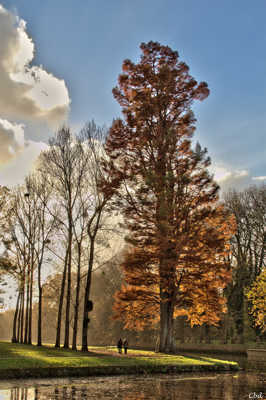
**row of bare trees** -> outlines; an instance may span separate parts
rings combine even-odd
[[[12,341],[15,342],[19,341],[28,344],[32,344],[32,317],[33,295],[33,284],[35,276],[37,281],[39,310],[38,339],[38,344],[41,345],[41,317],[42,295],[42,268],[46,251],[50,238],[54,231],[56,224],[56,218],[51,218],[47,211],[47,206],[51,200],[51,191],[47,190],[44,178],[40,173],[26,178],[25,185],[17,188],[10,193],[10,202],[12,206],[8,214],[8,229],[5,241],[6,248],[8,253],[12,258],[13,264],[17,267],[12,270],[18,281],[18,292],[16,308],[14,319]]]
[[[37,170],[25,180],[25,184],[10,190],[8,196],[9,204],[5,217],[6,230],[1,233],[5,249],[5,258],[11,261],[15,267],[9,270],[18,282],[18,291],[16,309],[14,315],[12,342],[32,344],[32,319],[33,297],[37,296],[38,310],[38,323],[37,344],[42,346],[42,317],[43,285],[49,273],[49,266],[57,260],[62,267],[60,290],[58,294],[57,324],[55,346],[60,347],[64,330],[64,348],[70,348],[70,314],[71,302],[74,297],[74,323],[72,333],[72,349],[77,349],[77,339],[79,315],[81,311],[81,300],[80,291],[82,278],[85,283],[85,290],[83,298],[82,335],[82,351],[88,351],[87,333],[89,320],[88,314],[92,309],[90,294],[92,271],[104,264],[107,256],[103,254],[108,244],[110,233],[114,234],[114,229],[108,221],[107,208],[112,192],[100,192],[99,187],[105,179],[101,166],[105,129],[97,127],[94,122],[87,124],[78,136],[72,135],[69,128],[63,126],[50,141],[49,149],[40,154]],[[100,260],[98,256],[99,252],[103,253]],[[73,294],[73,275],[75,278]],[[64,308],[64,321],[62,318]]]

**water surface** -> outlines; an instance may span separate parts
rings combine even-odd
[[[239,372],[241,373],[203,374],[174,374],[138,376],[91,377],[78,379],[74,379],[26,380],[20,380],[0,381],[0,400],[85,400],[89,399],[100,400],[140,400],[144,399],[163,400],[191,400],[227,400],[260,399],[266,400],[266,373],[251,373]]]

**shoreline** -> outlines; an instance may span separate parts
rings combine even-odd
[[[0,369],[0,380],[8,379],[55,378],[85,377],[100,376],[132,375],[162,374],[166,374],[198,372],[228,372],[241,371],[240,367],[236,364],[231,364],[227,365],[223,364],[218,364],[214,365],[156,365],[150,365],[120,366],[110,366],[88,367],[66,367],[48,368],[50,367],[7,369]]]

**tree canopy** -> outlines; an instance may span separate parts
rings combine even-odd
[[[135,64],[129,60],[123,62],[123,73],[119,76],[118,85],[112,92],[122,108],[124,119],[114,120],[106,144],[106,151],[111,160],[105,163],[106,172],[119,180],[113,205],[122,211],[128,231],[128,245],[122,265],[126,284],[117,294],[115,308],[116,316],[124,321],[127,327],[141,329],[144,324],[160,321],[160,350],[165,351],[173,346],[173,316],[185,314],[195,324],[206,322],[216,324],[220,313],[225,310],[225,302],[221,294],[224,287],[230,279],[229,265],[225,261],[229,251],[229,241],[234,225],[233,221],[218,202],[218,185],[214,182],[207,169],[210,163],[207,153],[198,143],[193,150],[191,139],[195,130],[195,119],[190,107],[194,100],[202,100],[208,96],[209,92],[206,82],[197,83],[189,74],[188,66],[179,60],[178,53],[167,47],[154,42],[141,44],[142,55],[139,63]]]
[[[264,333],[266,330],[266,269],[264,269],[257,278],[251,287],[246,291],[246,295],[251,304],[250,310],[250,314],[253,316],[255,325]]]

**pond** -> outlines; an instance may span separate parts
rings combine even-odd
[[[255,373],[235,372],[237,373],[205,374],[175,374],[136,376],[93,377],[76,379],[67,378],[67,379],[0,381],[0,400],[84,400],[88,399],[107,400],[140,400],[144,399],[163,400],[232,400],[255,399],[266,399],[266,373]]]

